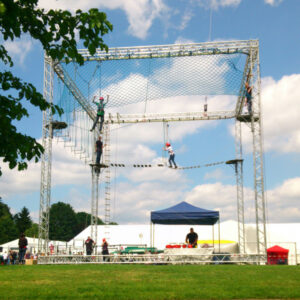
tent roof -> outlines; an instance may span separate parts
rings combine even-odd
[[[196,207],[184,201],[176,205],[166,209],[151,212],[151,222],[159,224],[180,224],[203,225],[212,225],[216,223],[219,219],[219,212],[217,211],[208,210]]]
[[[288,253],[289,251],[289,250],[276,245],[275,246],[268,248],[267,251],[269,253]]]

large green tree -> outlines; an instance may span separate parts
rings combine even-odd
[[[59,203],[52,204],[50,209],[49,228],[49,236],[50,240],[68,241],[76,235],[78,226],[77,223],[76,213],[70,205],[62,202],[57,202]]]
[[[26,207],[23,207],[21,211],[14,216],[14,220],[19,232],[19,234],[23,233],[32,226],[32,222],[29,211]]]
[[[18,236],[18,231],[13,219],[13,217],[8,206],[1,201],[1,198],[0,200],[0,244],[2,244],[8,242],[17,238]]]
[[[83,57],[78,53],[75,33],[78,32],[79,39],[83,42],[83,46],[87,48],[92,56],[95,52],[97,47],[107,51],[109,49],[101,37],[113,29],[111,24],[107,19],[106,14],[95,9],[90,9],[87,13],[77,9],[76,14],[72,14],[68,11],[58,10],[52,10],[46,11],[37,6],[38,0],[0,0],[0,38],[5,41],[11,41],[25,34],[29,34],[34,39],[40,42],[46,53],[54,60],[64,60],[68,62],[72,60],[82,65],[84,61]],[[5,67],[0,73],[0,158],[7,162],[10,168],[18,167],[19,171],[27,168],[27,162],[33,159],[37,162],[44,150],[42,146],[34,138],[22,133],[18,132],[15,123],[25,117],[29,117],[29,114],[23,103],[27,101],[41,110],[51,109],[53,113],[62,113],[59,107],[48,103],[32,84],[23,81],[12,74],[11,69],[13,66],[13,62],[4,46],[0,44],[0,61]],[[0,177],[2,175],[0,167]]]
[[[76,214],[77,224],[77,230],[75,235],[76,235],[83,231],[86,227],[90,226],[91,222],[91,214],[89,214],[85,212],[79,212]],[[99,225],[103,225],[104,223],[99,217],[98,220],[97,224]]]
[[[35,223],[32,223],[31,227],[26,230],[25,233],[26,237],[31,237],[35,238],[38,237],[39,227],[39,225]]]

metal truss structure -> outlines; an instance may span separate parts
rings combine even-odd
[[[258,265],[266,262],[264,255],[260,254],[196,254],[190,255],[166,254],[163,253],[159,254],[128,254],[96,255],[89,256],[77,255],[62,255],[40,256],[38,259],[38,264],[114,264],[161,264],[165,265],[186,264],[214,264],[212,265],[221,264],[253,264]]]
[[[42,154],[41,165],[41,172],[40,195],[39,223],[39,234],[38,251],[41,252],[47,253],[48,249],[49,233],[49,216],[51,193],[51,177],[52,155],[52,139],[53,133],[52,118],[52,114],[49,108],[48,110],[44,111],[43,114],[42,144],[44,148],[44,153]],[[44,64],[44,98],[48,103],[53,104],[53,84],[54,76],[53,63],[51,59],[45,57]]]
[[[256,217],[257,239],[257,255],[266,255],[266,225],[264,191],[263,156],[260,95],[259,44],[257,40],[242,41],[212,42],[205,43],[155,46],[111,48],[108,52],[97,50],[94,56],[89,55],[88,50],[79,50],[86,61],[126,60],[135,59],[192,56],[242,53],[247,57],[237,103],[234,111],[226,112],[191,112],[172,114],[151,114],[117,115],[108,114],[105,124],[156,122],[211,120],[236,119],[236,159],[242,161],[241,123],[245,124],[251,129],[253,145],[253,159]],[[43,128],[43,143],[45,150],[42,160],[41,191],[39,237],[48,240],[49,222],[49,215],[51,180],[51,145],[52,132],[50,111],[46,111],[44,115]],[[45,60],[44,93],[46,100],[52,103],[53,83],[53,70],[93,122],[97,114],[71,77],[65,73],[59,61],[52,62],[46,55]],[[236,163],[238,193],[237,193],[239,229],[239,238],[243,250],[244,238],[244,211],[242,163]],[[252,97],[253,113],[246,115],[242,113],[245,96],[245,82],[249,83],[253,89]],[[98,198],[98,181],[93,178],[92,183],[92,190]],[[105,220],[109,220],[109,200],[105,200]],[[96,205],[95,195],[92,199],[92,207]],[[92,209],[92,215],[99,214],[96,210]],[[46,246],[39,249],[46,250]]]

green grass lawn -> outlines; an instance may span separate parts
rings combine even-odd
[[[300,266],[270,266],[206,265],[180,265],[176,266],[150,265],[36,265],[26,266],[0,266],[0,299],[93,299],[194,299],[207,298],[211,299],[230,298],[238,299],[243,298],[300,298]]]

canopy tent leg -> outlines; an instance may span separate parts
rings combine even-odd
[[[152,247],[152,222],[150,222],[150,247]]]
[[[214,233],[214,223],[212,226],[212,230],[213,244],[213,249],[214,247],[214,243],[215,245],[214,240],[215,242]]]
[[[218,223],[218,232],[219,246],[219,254],[220,252],[220,235],[221,237],[220,232],[220,218],[219,216]]]

